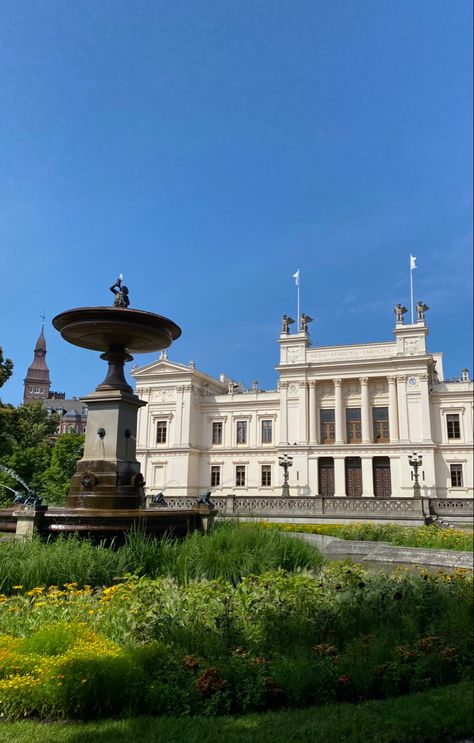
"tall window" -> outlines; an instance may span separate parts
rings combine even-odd
[[[212,427],[212,445],[221,445],[222,443],[223,426],[222,422],[218,421],[217,422],[213,422]]]
[[[243,465],[237,465],[236,468],[236,476],[235,483],[236,487],[240,487],[245,486],[245,466]]]
[[[451,464],[450,467],[451,483],[451,487],[463,487],[463,477],[462,464]]]
[[[347,443],[361,443],[362,438],[361,427],[361,408],[347,408],[346,413]]]
[[[448,439],[461,439],[460,430],[460,423],[459,414],[449,414],[446,416],[447,424],[447,431]]]
[[[247,444],[247,420],[241,420],[237,422],[237,426],[236,430],[237,438],[237,444]]]
[[[321,441],[322,444],[327,444],[334,443],[335,439],[335,413],[334,409],[321,409],[320,413]]]
[[[161,420],[157,421],[157,425],[156,444],[163,444],[167,442],[167,420]]]
[[[261,483],[262,487],[267,487],[271,486],[271,465],[262,465],[261,468]]]
[[[389,428],[389,413],[387,407],[375,407],[372,409],[373,417],[373,423],[374,443],[384,443],[390,441]]]
[[[220,466],[216,465],[212,465],[211,468],[211,486],[213,487],[220,486],[221,482],[221,470]]]
[[[272,420],[262,420],[262,444],[268,444],[272,443]]]

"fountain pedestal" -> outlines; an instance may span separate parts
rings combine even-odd
[[[78,463],[73,477],[66,505],[73,508],[112,509],[130,509],[143,507],[143,488],[144,482],[136,456],[137,410],[147,404],[135,395],[120,389],[104,389],[100,386],[95,392],[81,399],[88,407],[88,414],[83,457]]]

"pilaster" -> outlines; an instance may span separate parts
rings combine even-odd
[[[334,469],[335,491],[335,497],[343,497],[346,495],[345,486],[345,461],[344,457],[334,457]]]
[[[362,479],[362,493],[363,497],[374,497],[373,482],[373,472],[372,457],[361,457]]]

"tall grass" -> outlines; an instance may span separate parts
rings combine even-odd
[[[313,547],[297,540],[293,540],[276,531],[264,531],[256,525],[242,525],[227,522],[219,525],[208,536],[196,532],[179,541],[168,537],[157,540],[135,531],[127,535],[126,544],[115,549],[102,545],[95,546],[87,540],[76,537],[62,537],[46,543],[36,539],[31,542],[16,541],[0,543],[0,592],[10,593],[15,585],[20,585],[26,590],[39,586],[62,585],[68,582],[75,582],[79,585],[104,586],[129,573],[152,577],[169,576],[182,583],[197,579],[224,579],[235,585],[245,576],[282,568],[290,572],[300,569],[318,569],[323,559]]]

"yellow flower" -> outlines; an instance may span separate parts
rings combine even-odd
[[[23,585],[16,585],[12,586],[13,590],[19,590],[23,588]]]

